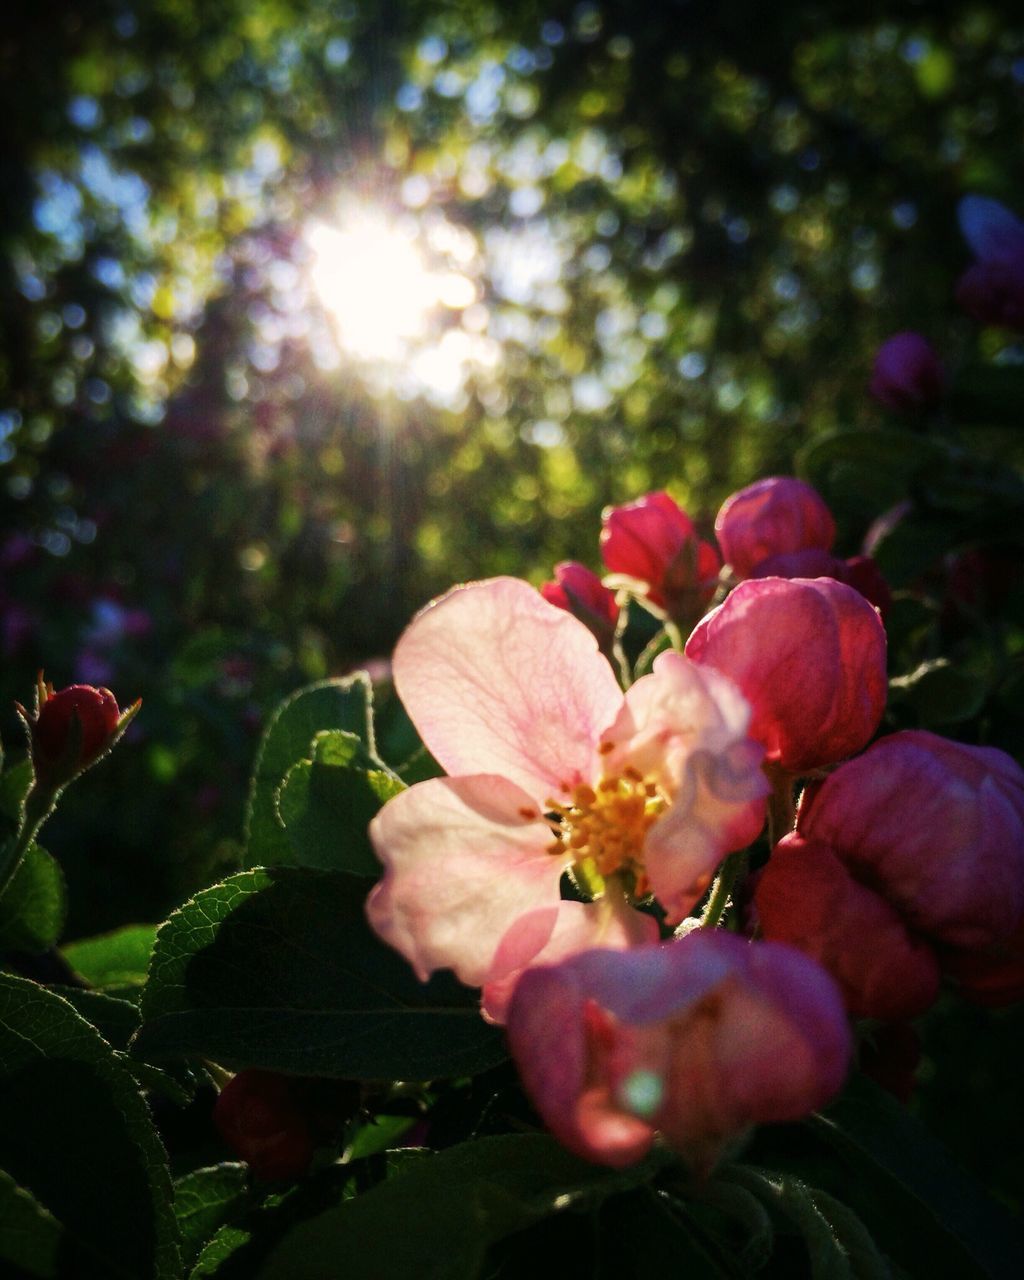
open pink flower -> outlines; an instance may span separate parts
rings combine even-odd
[[[718,608],[702,619],[686,643],[686,656],[720,671],[734,681],[754,709],[750,734],[765,745],[768,759],[794,775],[834,763],[864,747],[878,726],[887,696],[885,632],[876,610],[853,588],[827,577],[811,579],[769,578],[742,582]]]
[[[645,495],[633,502],[608,510],[604,515],[601,536],[601,554],[607,568],[643,584],[645,598],[673,616],[700,613],[699,605],[706,605],[716,591],[720,562],[717,552],[711,544],[699,538],[692,520],[666,492],[660,491]]]
[[[762,750],[746,736],[749,708],[730,681],[671,652],[660,656],[653,671],[623,695],[589,631],[570,615],[551,607],[524,581],[500,578],[457,588],[419,614],[400,639],[394,655],[395,685],[426,746],[451,776],[419,783],[390,801],[371,824],[370,835],[386,874],[368,899],[367,912],[375,931],[408,958],[422,978],[445,966],[469,985],[480,985],[528,963],[533,943],[520,934],[494,969],[498,946],[511,928],[537,909],[559,909],[561,873],[574,866],[589,884],[614,877],[639,896],[653,891],[673,922],[683,918],[699,898],[724,854],[751,842],[762,826],[767,785],[760,768]],[[548,913],[527,932],[539,952],[556,934],[557,915]]]
[[[524,974],[513,995],[508,1020],[509,1044],[524,1085],[547,1125],[563,1144],[582,1157],[618,1168],[644,1156],[658,1130],[700,1172],[707,1172],[730,1140],[755,1123],[793,1121],[827,1102],[841,1088],[851,1052],[851,1039],[839,992],[825,971],[794,949],[771,943],[752,944],[724,931],[696,930],[682,939],[627,951],[590,950],[553,966],[534,967]]]
[[[801,480],[791,477],[769,477],[744,488],[727,498],[715,521],[715,532],[724,557],[739,578],[749,578],[758,566],[771,557],[806,551],[830,552],[835,539],[835,523],[829,508],[816,490]]]

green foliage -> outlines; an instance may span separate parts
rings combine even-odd
[[[44,951],[61,937],[67,910],[64,878],[58,863],[42,848],[33,842],[27,850],[13,878],[0,900],[0,950]]]
[[[303,1215],[264,1252],[260,1246],[258,1225],[252,1231],[255,1248],[247,1260],[253,1280],[334,1278],[340,1255],[345,1257],[346,1274],[355,1280],[386,1275],[391,1280],[465,1280],[482,1275],[489,1248],[505,1237],[556,1214],[587,1215],[609,1197],[641,1184],[651,1176],[651,1164],[617,1173],[595,1167],[573,1157],[543,1135],[506,1135],[480,1139],[434,1155],[426,1154],[400,1164],[393,1177],[361,1195],[348,1197],[321,1211]],[[216,1276],[241,1274],[200,1268],[196,1274]],[[385,1254],[380,1247],[384,1238],[389,1241]]]
[[[249,1198],[249,1177],[247,1165],[238,1163],[225,1163],[193,1170],[174,1182],[174,1210],[178,1225],[183,1260],[189,1268],[206,1242],[226,1220],[237,1215]]]
[[[81,977],[96,987],[125,987],[140,986],[144,983],[158,926],[147,924],[125,926],[110,933],[68,944],[61,950],[65,960]]]
[[[17,1269],[18,1274],[48,1280],[56,1275],[63,1231],[60,1223],[24,1188],[18,1185],[0,1169],[0,1260]]]
[[[134,1080],[121,1058],[65,1000],[33,983],[8,975],[0,975],[0,1164],[15,1183],[25,1188],[61,1228],[59,1274],[84,1278],[177,1280],[180,1270],[167,1160]],[[56,1228],[46,1225],[43,1243],[49,1249]]]
[[[159,932],[142,1004],[143,1022],[134,1049],[145,1057],[205,1056],[234,1068],[253,1066],[295,1073],[343,1078],[421,1080],[474,1073],[503,1060],[502,1037],[480,1019],[477,996],[445,974],[420,984],[405,961],[371,932],[362,909],[366,885],[348,875],[292,868],[244,872],[202,893],[175,913]]]
[[[338,730],[352,734],[365,743],[368,751],[373,752],[372,705],[372,687],[365,675],[359,674],[347,680],[326,681],[300,690],[278,708],[268,725],[261,743],[251,786],[247,820],[246,864],[250,866],[267,865],[292,865],[301,861],[278,815],[278,793],[287,773],[296,763],[305,759],[317,734],[330,730]]]
[[[373,877],[381,870],[367,835],[367,826],[382,805],[405,787],[405,783],[369,752],[357,735],[335,730],[318,733],[311,744],[311,759],[299,761],[289,769],[279,789],[277,799],[277,814],[293,847],[295,860],[299,865]]]

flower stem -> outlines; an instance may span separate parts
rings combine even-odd
[[[729,855],[724,861],[715,880],[707,906],[701,918],[701,926],[707,928],[717,927],[725,912],[737,882],[746,871],[747,859],[745,851],[740,851]]]
[[[20,827],[16,836],[0,848],[0,898],[2,898],[18,870],[27,851],[41,827],[54,808],[59,791],[32,784],[25,798]]]

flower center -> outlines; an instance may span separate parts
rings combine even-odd
[[[570,854],[576,863],[605,877],[621,870],[633,872],[637,896],[643,896],[648,892],[643,867],[643,846],[647,832],[666,807],[667,801],[654,783],[646,781],[641,773],[633,767],[626,767],[620,774],[604,776],[595,788],[585,784],[574,787],[568,804],[550,800],[546,803],[555,822],[556,839],[548,847],[548,852],[562,856]]]

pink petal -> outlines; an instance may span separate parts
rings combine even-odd
[[[552,608],[528,583],[512,578],[498,578],[458,587],[420,612],[399,640],[394,656],[395,683],[402,701],[429,750],[449,774],[495,772],[513,780],[541,801],[594,776],[595,746],[602,730],[615,718],[623,700],[609,663],[599,654],[593,635],[570,614]]]
[[[604,739],[614,747],[606,755],[606,771],[613,772],[630,765],[657,782],[670,799],[670,806],[649,830],[644,847],[645,867],[652,887],[672,923],[682,919],[703,894],[724,854],[753,842],[763,825],[768,783],[762,771],[763,748],[747,736],[751,708],[733,683],[710,667],[702,667],[677,653],[664,653],[656,661],[653,672],[630,687],[621,714]]]
[[[658,941],[658,925],[651,916],[633,909],[621,898],[608,895],[596,902],[586,904],[564,900],[555,908],[545,907],[522,916],[512,925],[499,944],[482,995],[483,1013],[490,1022],[503,1023],[516,985],[527,967],[541,964],[548,965],[588,949],[622,950]]]
[[[437,968],[451,968],[466,985],[481,985],[487,975],[499,940],[520,916],[546,905],[558,907],[559,881],[566,859],[545,852],[552,836],[530,796],[509,780],[489,774],[471,777],[434,779],[418,784],[389,801],[370,825],[370,836],[386,873],[367,899],[367,913],[374,930],[408,959],[423,981]]]

